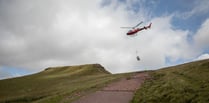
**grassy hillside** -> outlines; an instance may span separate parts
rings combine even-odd
[[[40,103],[58,103],[56,102],[63,103],[68,103],[74,99],[75,99],[87,92],[91,92],[103,86],[107,83],[117,79],[118,78],[129,75],[127,74],[113,75],[106,71],[101,65],[97,64],[90,64],[88,65],[74,66],[56,67],[52,68],[48,68],[43,71],[39,73],[27,76],[17,78],[2,80],[0,80],[0,103],[27,103],[31,102]]]
[[[144,83],[142,87],[137,91],[133,99],[132,103],[209,103],[209,58],[208,60],[204,60],[180,65],[166,68],[155,71],[150,73],[152,77]]]

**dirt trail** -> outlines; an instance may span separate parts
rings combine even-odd
[[[105,87],[101,90],[94,93],[90,94],[86,96],[81,97],[79,100],[72,102],[75,103],[129,103],[131,100],[134,94],[134,93],[140,86],[144,81],[147,76],[148,78],[148,74],[146,73],[136,73],[135,75],[128,79],[125,78],[120,80],[120,81],[112,83]]]

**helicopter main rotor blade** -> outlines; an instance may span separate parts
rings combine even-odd
[[[135,26],[132,28],[135,28],[142,24],[144,22],[142,21]]]
[[[131,27],[120,27],[122,28],[129,29],[133,29],[137,27],[143,23],[143,21],[141,21],[141,22],[136,25],[137,26]]]
[[[130,29],[134,27],[132,27],[119,27],[125,29]]]

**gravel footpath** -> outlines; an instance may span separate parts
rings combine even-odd
[[[140,86],[148,76],[148,74],[146,73],[136,73],[135,75],[128,79],[125,78],[120,80],[120,81],[115,82],[108,85],[101,90],[96,92],[82,97],[78,100],[73,102],[74,103],[128,103],[132,100],[134,93]]]

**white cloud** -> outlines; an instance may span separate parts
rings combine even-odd
[[[201,55],[194,60],[200,60],[209,59],[209,54],[203,54]]]
[[[194,36],[194,40],[196,45],[196,48],[203,49],[209,49],[209,39],[208,41],[209,35],[209,31],[208,26],[209,28],[209,17],[201,26],[200,28]]]
[[[125,25],[127,24],[124,15],[127,15],[122,7],[115,8],[112,3],[110,8],[104,8],[100,7],[99,1],[93,1],[80,4],[78,1],[67,1],[63,0],[58,2],[54,1],[48,1],[44,2],[40,1],[34,1],[7,2],[0,3],[2,8],[0,13],[2,17],[1,20],[6,25],[1,27],[1,35],[5,37],[2,38],[0,47],[2,51],[0,53],[1,56],[0,65],[7,66],[11,66],[21,68],[26,68],[30,69],[37,70],[43,69],[49,66],[62,65],[69,65],[91,63],[101,63],[109,68],[114,71],[113,67],[121,68],[114,62],[121,63],[121,66],[127,65],[123,62],[125,62],[129,56],[123,60],[118,60],[123,54],[125,55],[129,54],[123,49],[124,43],[124,34],[119,27],[123,24]],[[14,8],[13,9],[14,5],[22,8]],[[33,7],[27,8],[29,4]]]
[[[194,46],[193,50],[194,48],[197,52],[199,56],[193,60],[200,60],[209,58],[209,54],[207,52],[209,50],[209,42],[208,40],[209,36],[209,32],[208,28],[209,24],[209,18],[205,20],[205,21],[198,30],[197,32],[193,37],[194,42]],[[206,52],[206,53],[203,54],[202,52]]]

